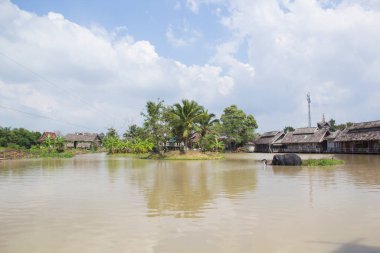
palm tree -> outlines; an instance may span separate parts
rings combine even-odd
[[[219,120],[217,119],[213,119],[216,115],[212,113],[208,114],[208,110],[204,110],[203,112],[203,116],[201,117],[199,122],[200,126],[200,133],[202,137],[203,138],[206,134],[210,132],[211,128],[214,124],[219,122]]]
[[[187,148],[189,139],[191,134],[194,129],[196,124],[200,122],[201,118],[204,116],[203,111],[203,107],[199,105],[194,101],[182,100],[182,105],[179,103],[174,104],[172,108],[171,108],[169,112],[171,120],[173,124],[174,130],[178,138],[184,142],[185,148]]]

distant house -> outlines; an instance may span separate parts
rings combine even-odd
[[[99,135],[95,133],[77,133],[73,134],[67,134],[64,138],[66,142],[66,147],[68,148],[72,148],[77,149],[75,148],[88,149],[95,149],[99,147],[101,143],[101,139]]]
[[[176,138],[173,138],[167,141],[168,142],[162,143],[160,144],[163,149],[168,150],[178,150],[183,146],[182,144],[177,142]]]
[[[336,137],[334,141],[336,145],[334,152],[339,153],[365,153],[380,154],[380,121],[373,121],[369,122],[355,123],[348,127],[344,130]]]
[[[284,136],[284,132],[282,131],[270,131],[272,132],[267,132],[261,135],[255,142],[255,152],[271,153],[276,151],[272,150],[274,149],[273,144]]]
[[[54,132],[45,132],[39,137],[38,142],[38,143],[42,143],[48,138],[55,139],[57,138],[57,134]]]
[[[292,132],[288,132],[281,140],[275,141],[277,142],[273,144],[277,146],[280,152],[290,152],[311,153],[321,153],[327,150],[327,141],[325,139],[330,133],[327,127],[322,127],[321,129],[317,127],[305,128],[299,128]]]

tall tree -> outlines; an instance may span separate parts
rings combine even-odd
[[[151,138],[154,144],[154,148],[159,152],[161,151],[161,143],[165,142],[168,135],[168,128],[167,123],[165,119],[165,113],[167,109],[165,105],[163,100],[158,99],[157,102],[148,101],[146,105],[146,112],[140,114],[144,117],[144,126],[148,134]]]
[[[222,124],[224,133],[227,137],[227,143],[230,149],[235,149],[240,146],[242,146],[246,142],[253,140],[254,136],[254,132],[258,126],[256,121],[253,115],[246,114],[243,110],[238,109],[236,105],[232,105],[224,109],[224,112],[221,117]]]
[[[148,138],[147,137],[147,134],[145,129],[142,127],[138,126],[135,124],[132,125],[131,124],[123,135],[124,138],[128,140],[133,140],[137,138],[144,139]]]
[[[296,130],[291,126],[286,126],[283,131],[285,132],[283,133],[292,132]]]
[[[182,104],[178,103],[174,104],[169,110],[170,120],[172,124],[174,132],[179,140],[183,141],[186,149],[188,146],[189,139],[195,128],[196,124],[200,122],[202,117],[204,116],[203,111],[204,111],[203,107],[199,105],[199,104],[192,100],[191,101],[184,99],[186,100],[182,100]]]
[[[115,128],[112,127],[107,129],[106,138],[114,137],[115,138],[119,138],[119,136]]]
[[[214,118],[217,116],[211,112],[209,115],[208,110],[204,110],[203,113],[202,117],[200,117],[199,122],[200,133],[203,138],[209,131],[210,133],[211,128],[214,124],[219,122],[219,120]]]

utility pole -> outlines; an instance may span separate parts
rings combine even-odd
[[[310,129],[311,125],[311,114],[310,105],[311,103],[310,92],[307,93],[308,110],[308,126]]]

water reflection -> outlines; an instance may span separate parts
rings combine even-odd
[[[242,197],[244,197],[244,193],[253,191],[257,183],[256,169],[255,165],[249,162],[223,161],[150,161],[124,157],[113,157],[106,160],[110,181],[113,182],[121,177],[119,176],[127,170],[126,174],[130,184],[137,186],[140,191],[145,197],[148,210],[147,217],[168,216],[173,216],[179,218],[196,218],[202,217],[203,213],[209,208],[211,203],[223,192],[225,196],[232,199]]]
[[[28,160],[24,160],[4,161],[0,162],[0,176],[12,175],[23,176],[27,174],[28,172],[33,170],[37,168],[40,169],[53,170],[57,170],[63,168],[68,161],[67,160],[57,159],[32,159]]]
[[[129,157],[112,157],[96,154],[61,160],[48,159],[0,162],[0,253],[27,252],[144,252],[219,252],[223,253],[252,252],[379,252],[380,206],[378,199],[380,191],[380,162],[379,157],[357,156],[358,161],[350,156],[342,157],[347,163],[331,168],[297,168],[270,166],[264,167],[254,155],[231,154],[232,158],[221,161],[159,161],[141,160]],[[196,241],[196,248],[192,247]]]

